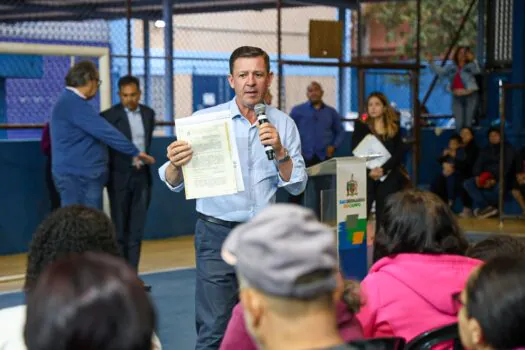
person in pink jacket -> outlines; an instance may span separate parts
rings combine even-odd
[[[340,336],[345,342],[349,342],[353,340],[360,340],[364,338],[362,328],[354,313],[358,311],[361,304],[359,297],[358,286],[356,282],[345,282],[345,288],[344,293],[338,293],[338,295],[343,294],[341,300],[336,303],[337,312],[337,324]],[[238,303],[234,308],[219,350],[257,350],[257,346],[250,336],[245,326],[244,313],[241,303]]]
[[[417,190],[409,190],[391,195],[388,199],[378,228],[374,249],[374,263],[361,285],[364,305],[357,316],[363,327],[365,338],[395,336],[404,338],[407,342],[424,332],[439,327],[457,322],[458,308],[452,297],[463,289],[471,271],[481,264],[481,261],[463,256],[469,244],[459,227],[454,215],[443,201],[433,193]]]

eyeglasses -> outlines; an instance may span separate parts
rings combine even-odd
[[[452,295],[452,299],[454,306],[458,313],[461,308],[466,306],[464,302],[461,299],[461,292],[457,292]]]

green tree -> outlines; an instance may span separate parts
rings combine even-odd
[[[436,56],[444,54],[452,41],[456,31],[459,27],[462,18],[466,12],[472,0],[421,0],[421,54],[429,52]],[[375,21],[385,26],[387,33],[387,41],[405,43],[398,47],[398,54],[403,57],[413,58],[415,54],[416,42],[416,24],[417,16],[416,1],[388,1],[364,6],[363,13],[368,23]],[[477,34],[477,6],[475,5],[468,18],[457,45],[464,45],[474,48]]]

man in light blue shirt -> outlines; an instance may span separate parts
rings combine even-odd
[[[270,122],[258,127],[254,106],[262,102],[274,76],[269,70],[269,56],[260,48],[243,46],[235,50],[230,57],[230,73],[228,77],[230,85],[235,91],[235,97],[232,101],[201,111],[195,114],[229,110],[232,117],[240,159],[245,191],[232,195],[205,198],[197,200],[198,219],[195,232],[196,263],[197,270],[196,283],[196,324],[198,337],[195,349],[218,349],[231,314],[231,310],[238,300],[238,286],[234,269],[223,261],[220,254],[222,244],[233,227],[247,221],[262,209],[275,202],[275,195],[278,187],[283,187],[294,196],[303,192],[306,185],[307,177],[301,151],[300,137],[294,121],[284,113],[268,105],[265,112]],[[193,150],[185,141],[176,141],[168,146],[167,153],[168,161],[159,170],[159,176],[172,191],[180,191],[184,188],[181,167],[191,161]],[[275,160],[268,160],[263,145],[271,145],[275,153]]]

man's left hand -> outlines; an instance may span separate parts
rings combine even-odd
[[[265,123],[259,126],[258,125],[259,131],[259,136],[260,140],[263,145],[271,145],[278,159],[284,150],[283,146],[282,146],[279,134],[276,127],[269,123]]]
[[[332,158],[335,151],[335,147],[332,146],[328,146],[326,150],[326,154],[328,158]]]

